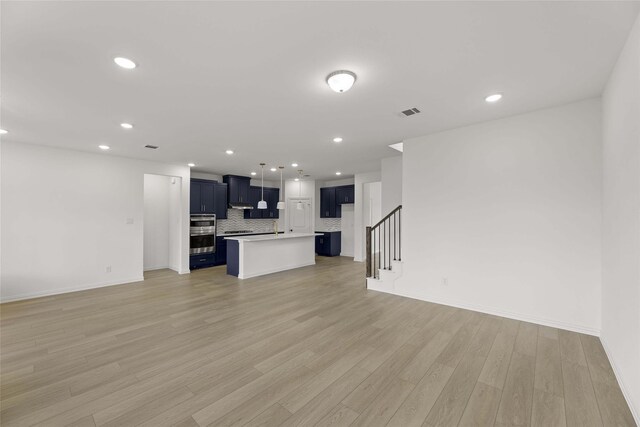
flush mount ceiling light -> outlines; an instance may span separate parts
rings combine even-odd
[[[348,91],[352,87],[355,82],[356,78],[356,74],[350,71],[346,70],[340,70],[332,72],[328,75],[326,81],[329,87],[336,92],[341,93]]]
[[[191,167],[195,167],[195,164],[193,163],[188,163],[188,166]]]
[[[0,134],[7,134],[8,132],[8,131],[4,129],[0,129]]]
[[[99,145],[98,147],[102,150],[108,150],[111,148],[107,145]]]
[[[137,67],[137,64],[133,61],[127,58],[121,57],[114,57],[114,62],[119,66],[126,69],[133,69]]]
[[[128,123],[121,123],[120,126],[125,129],[132,129],[134,126],[132,124]]]
[[[343,138],[339,137],[335,137],[333,140],[333,142],[337,143],[341,143],[343,140]]]
[[[229,149],[224,152],[228,155],[230,155],[234,154],[234,151],[230,149]]]
[[[292,163],[291,166],[294,167],[298,167],[298,164],[296,163]]]
[[[258,203],[257,208],[260,209],[267,209],[267,203],[264,199],[264,169],[265,163],[260,163],[261,169],[261,199]]]
[[[282,199],[283,197],[283,172],[284,166],[279,166],[281,178],[280,186],[279,199],[279,200],[276,207],[278,210],[284,210],[285,208],[285,204]]]
[[[498,101],[502,98],[502,94],[498,93],[490,95],[486,97],[485,96],[485,101],[489,103],[493,103]]]

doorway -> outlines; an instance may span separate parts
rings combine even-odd
[[[310,198],[287,198],[287,228],[288,232],[297,233],[311,233],[313,225],[312,224],[311,217],[312,211]],[[299,209],[299,204],[301,204],[303,208]]]
[[[150,174],[144,174],[144,181],[143,251],[143,270],[148,271],[168,268],[180,272],[181,222],[182,178],[169,176]]]

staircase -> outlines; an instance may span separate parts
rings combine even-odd
[[[393,292],[395,288],[395,282],[402,274],[403,265],[401,247],[401,224],[402,204],[392,211],[376,224],[374,226],[366,228],[366,279],[367,289],[385,292]]]

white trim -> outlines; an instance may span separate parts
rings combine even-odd
[[[426,297],[413,295],[406,293],[395,291],[387,291],[387,293],[409,298],[450,306],[513,319],[566,330],[599,337],[601,330],[593,328],[560,321],[543,318],[520,313],[507,311],[493,307],[490,307],[453,300],[436,298],[431,297],[427,299]]]
[[[628,406],[637,425],[640,425],[640,412],[638,412],[638,408],[633,407],[633,401],[627,388],[624,383],[623,378],[619,369],[618,369],[614,359],[604,336],[600,336],[600,340],[602,344],[608,359],[611,365],[620,388]]]
[[[34,293],[21,294],[3,298],[0,302],[2,303],[18,301],[36,298],[48,296],[52,296],[74,292],[94,289],[111,286],[144,281],[144,277],[136,277],[132,278],[115,281],[102,282],[89,285],[85,285],[60,289],[54,291],[32,292]]]
[[[152,271],[163,269],[170,269],[176,271],[175,269],[170,267],[167,265],[165,266],[156,266],[144,268],[143,272]]]

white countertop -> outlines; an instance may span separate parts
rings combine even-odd
[[[225,241],[226,240],[249,241],[247,242],[258,241],[277,240],[309,237],[313,237],[317,235],[323,235],[316,233],[280,233],[276,236],[275,234],[260,235],[242,236],[225,237]]]

